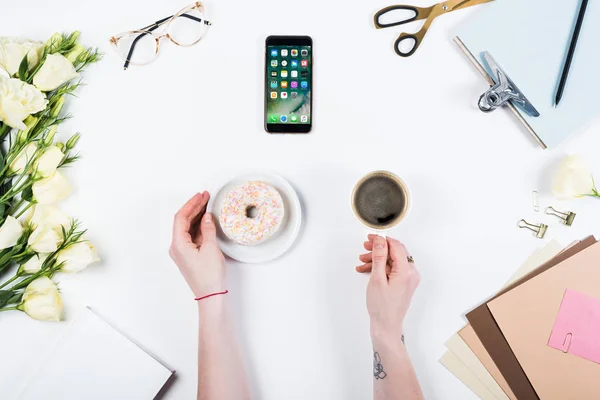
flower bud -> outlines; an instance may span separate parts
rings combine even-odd
[[[84,53],[86,49],[81,45],[80,44],[76,44],[74,48],[66,55],[66,57],[71,63],[75,64],[75,63],[80,55]]]
[[[51,54],[57,51],[63,40],[63,35],[60,33],[56,32],[49,38],[45,45],[46,48],[50,54]]]
[[[65,144],[61,142],[57,142],[56,145],[57,148],[62,151],[65,149]]]
[[[66,143],[66,149],[69,150],[73,149],[77,144],[80,138],[80,134],[78,133],[77,133],[71,137]]]
[[[48,146],[52,145],[57,129],[57,125],[53,125],[46,135],[45,136],[43,140],[43,144],[46,146]]]
[[[39,119],[35,117],[31,116],[28,116],[24,121],[25,126],[26,124],[26,129],[22,130],[18,132],[16,140],[17,140],[17,144],[23,144],[27,140],[29,133],[35,126],[38,123]]]
[[[62,95],[51,108],[50,116],[53,118],[57,118],[61,111],[64,105],[65,101],[64,97]]]
[[[67,36],[67,41],[66,45],[70,46],[74,46],[77,42],[81,33],[80,31],[73,31],[72,33]]]

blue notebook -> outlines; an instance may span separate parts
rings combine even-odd
[[[498,0],[484,5],[458,29],[456,42],[481,72],[486,69],[487,74],[492,74],[482,59],[482,52],[488,51],[540,113],[540,117],[531,117],[517,108],[510,107],[521,121],[543,147],[555,147],[572,134],[585,130],[600,111],[600,44],[600,1],[590,1],[588,5],[563,97],[559,106],[554,108],[554,100],[568,47],[578,14],[581,0]]]

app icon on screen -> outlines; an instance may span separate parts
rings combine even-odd
[[[298,67],[298,61],[296,60],[291,60],[291,67]]]
[[[270,83],[270,87],[273,88],[277,88],[277,82],[276,80],[272,80]]]
[[[278,61],[276,60],[271,60],[271,67],[277,67],[278,65]]]
[[[273,57],[277,57],[278,53],[279,52],[275,49],[272,49],[271,52],[271,56]]]
[[[306,77],[308,76],[308,72],[306,71],[301,71],[301,75],[302,77]]]
[[[301,60],[301,66],[303,67],[307,67],[308,65],[308,60]]]
[[[282,49],[281,52],[281,56],[283,57],[287,57],[288,55],[288,50],[286,49]]]
[[[285,60],[282,60],[281,62],[281,66],[286,67],[288,64],[289,63]]]
[[[291,52],[291,56],[294,57],[298,56],[298,50],[296,49],[292,49]]]
[[[288,86],[288,82],[286,81],[281,81],[281,88],[287,88]]]
[[[302,115],[301,118],[301,122],[307,122],[308,120],[308,116],[306,115]]]
[[[272,99],[276,99],[277,97],[277,92],[270,92],[270,96]]]
[[[302,81],[301,84],[301,88],[303,89],[307,89],[308,87],[308,82],[306,81]]]
[[[296,81],[292,81],[291,84],[291,88],[297,88],[298,86],[298,82]]]
[[[291,93],[291,97],[292,99],[296,99],[298,94],[298,93],[294,91],[292,92]]]
[[[277,71],[271,71],[271,77],[277,77]]]
[[[296,78],[298,75],[298,71],[294,70],[291,71],[291,76],[292,78]]]
[[[301,56],[305,57],[308,56],[308,50],[306,49],[302,49],[301,52]]]
[[[282,123],[286,123],[288,119],[289,118],[285,115],[281,115],[280,120]]]
[[[269,119],[269,122],[276,123],[278,120],[278,116],[276,115],[271,115]]]
[[[287,70],[282,70],[281,72],[281,76],[282,78],[286,78],[288,75],[288,74]]]
[[[281,92],[281,98],[283,99],[287,99],[288,95],[288,93],[286,92]]]
[[[292,115],[290,118],[290,121],[293,122],[297,122],[297,117],[296,115]]]

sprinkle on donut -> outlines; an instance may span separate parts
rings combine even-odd
[[[263,182],[253,181],[235,187],[224,196],[223,205],[220,211],[219,221],[222,229],[228,238],[241,245],[255,245],[263,242],[272,237],[279,229],[283,219],[285,211],[282,196],[273,186]]]

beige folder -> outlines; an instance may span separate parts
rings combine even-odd
[[[572,289],[600,299],[600,243],[597,243],[489,302],[488,306],[495,320],[539,398],[543,400],[600,400],[600,365],[561,351],[551,348],[547,345],[566,289]]]

